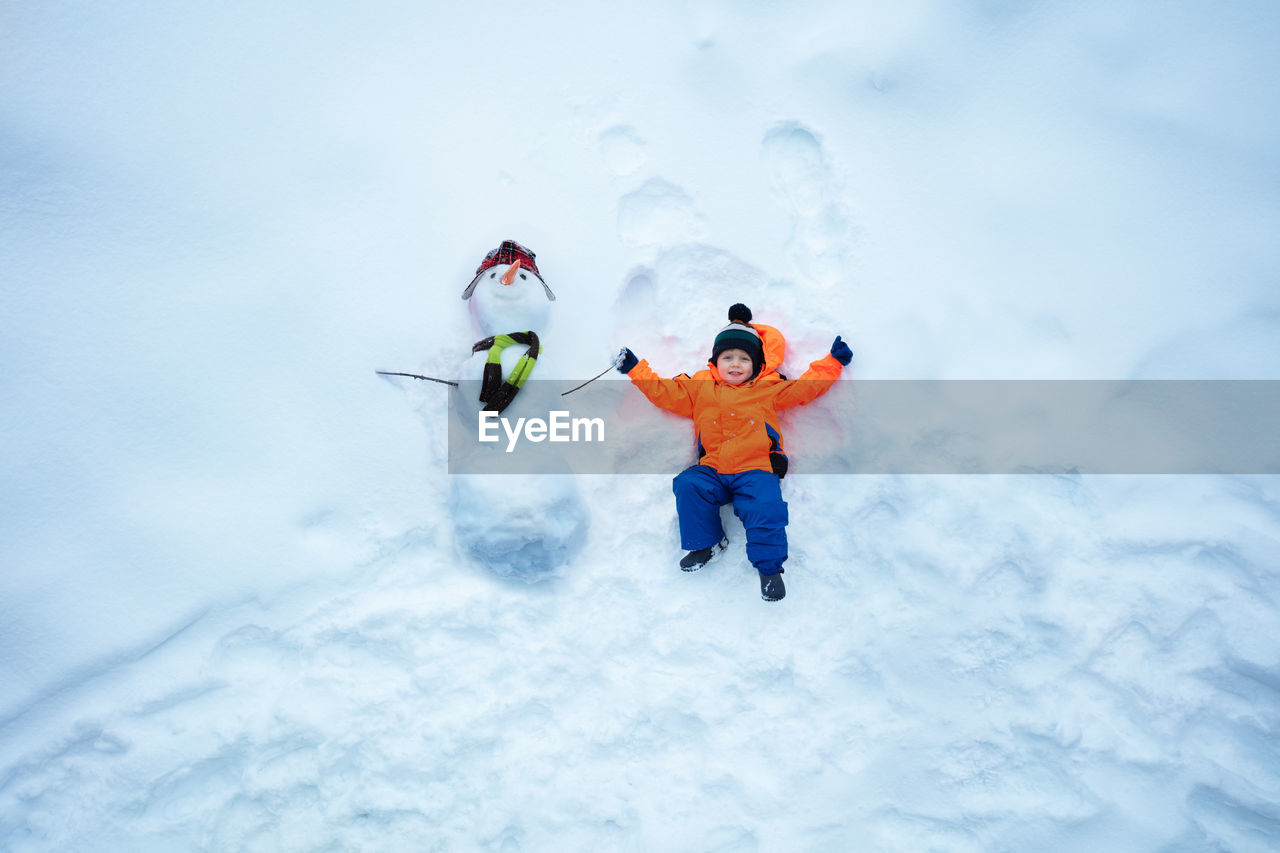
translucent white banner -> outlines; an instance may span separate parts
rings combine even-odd
[[[1159,380],[1153,381],[844,380],[810,405],[782,412],[781,423],[791,474],[1004,474],[1043,473],[1146,474],[1280,474],[1280,381]],[[692,421],[655,408],[628,380],[609,377],[565,396],[579,381],[529,381],[504,413],[483,413],[478,381],[450,390],[449,473],[533,473],[636,474],[675,473],[698,460]],[[719,399],[732,408],[734,390],[724,389]]]

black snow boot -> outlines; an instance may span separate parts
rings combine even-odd
[[[777,601],[785,598],[785,586],[781,572],[768,574],[760,573],[760,583],[762,598],[767,601]]]
[[[728,541],[726,536],[712,547],[689,552],[681,559],[679,565],[682,570],[688,572],[696,571],[705,565],[721,553],[727,548]]]

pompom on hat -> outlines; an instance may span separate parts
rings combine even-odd
[[[513,240],[504,240],[498,248],[489,251],[478,267],[474,278],[463,292],[461,297],[464,301],[471,297],[483,273],[494,266],[519,264],[520,268],[534,274],[542,285],[549,301],[555,301],[555,296],[539,272],[535,260],[536,256],[533,251]]]
[[[710,361],[713,365],[723,351],[731,349],[741,349],[751,357],[753,364],[752,378],[759,374],[764,362],[763,344],[759,333],[749,325],[752,315],[750,309],[742,303],[735,303],[728,311],[729,324],[717,334],[714,342]]]

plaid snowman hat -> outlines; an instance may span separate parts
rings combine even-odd
[[[549,301],[555,301],[555,296],[541,275],[536,265],[534,252],[512,240],[504,240],[498,248],[489,251],[478,267],[474,278],[463,292],[461,297],[464,301],[471,297],[483,273],[496,265],[512,265],[518,261],[522,269],[531,271],[543,286]]]

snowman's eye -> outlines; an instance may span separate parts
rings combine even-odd
[[[523,274],[520,274],[520,278],[523,280],[527,279],[527,275]]]
[[[496,275],[496,273],[491,273],[490,277],[491,279],[495,277]]]

